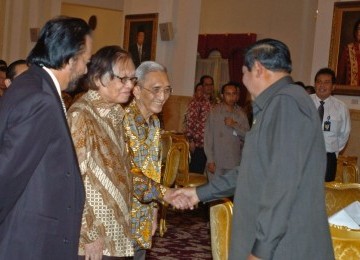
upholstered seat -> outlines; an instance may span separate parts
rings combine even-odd
[[[330,216],[344,208],[353,202],[360,200],[360,184],[356,183],[346,183],[330,182],[325,184],[325,196],[326,208],[328,216]]]
[[[360,259],[360,230],[352,230],[345,227],[330,225],[330,230],[333,244],[335,259],[338,260],[356,260]]]
[[[169,150],[167,154],[166,162],[161,182],[163,186],[170,187],[174,186],[175,181],[178,170],[180,160],[181,150],[182,146],[176,143],[173,143],[169,149]],[[159,230],[161,238],[165,233],[167,229],[166,226],[166,217],[167,209],[168,205],[166,203],[161,205],[160,210],[160,225]]]
[[[230,244],[231,224],[233,212],[233,203],[229,200],[224,200],[218,201],[211,204],[210,211],[210,219],[211,237],[211,241],[212,255],[214,260],[221,260],[228,259],[229,249]]]
[[[345,183],[359,183],[360,178],[359,177],[359,170],[357,164],[357,157],[355,156],[341,156],[341,154],[338,158],[337,165],[337,171],[335,179],[335,181]]]
[[[328,216],[330,216],[344,208],[350,204],[356,201],[360,200],[360,184],[356,183],[344,183],[333,182],[325,184],[325,192],[326,208]],[[335,259],[339,260],[343,260],[360,259],[360,231],[351,230],[345,227],[342,227],[331,225],[330,230],[334,249]]]

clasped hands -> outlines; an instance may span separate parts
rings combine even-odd
[[[199,199],[196,193],[196,189],[194,188],[181,188],[177,189],[169,188],[165,192],[163,200],[168,203],[170,204],[177,209],[185,210],[186,209],[194,209],[194,207],[199,201]]]

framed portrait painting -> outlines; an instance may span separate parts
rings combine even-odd
[[[157,29],[158,25],[158,13],[151,13],[149,14],[127,15],[125,17],[124,44],[124,49],[128,50],[131,54],[136,67],[142,62],[148,60],[155,60],[156,54]]]
[[[348,95],[360,95],[360,45],[359,47],[360,39],[360,1],[353,1],[349,2],[338,2],[334,3],[334,8],[329,58],[329,67],[334,70],[336,74],[337,82],[334,92],[334,94]]]

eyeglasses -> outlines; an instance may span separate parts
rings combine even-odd
[[[138,78],[136,77],[121,77],[117,75],[113,74],[113,76],[119,79],[120,79],[120,81],[124,84],[125,84],[129,81],[134,85],[136,85]]]
[[[156,87],[152,89],[148,89],[143,87],[144,88],[140,88],[146,90],[154,95],[160,95],[162,92],[165,96],[169,96],[172,92],[172,88],[170,87],[164,88]]]

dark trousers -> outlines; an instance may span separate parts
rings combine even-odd
[[[193,153],[191,153],[191,160],[189,166],[189,172],[198,173],[199,173],[203,174],[205,169],[207,159],[203,147],[196,147]]]
[[[146,258],[146,249],[141,248],[137,245],[135,245],[134,248],[134,255],[133,260],[145,260]]]
[[[327,153],[327,163],[325,179],[326,182],[330,182],[335,180],[337,165],[337,158],[335,153]]]

